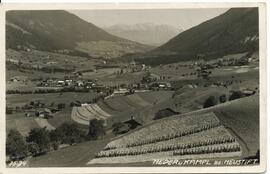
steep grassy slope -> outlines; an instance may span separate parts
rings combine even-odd
[[[197,111],[164,119],[148,124],[134,132],[127,134],[112,141],[97,155],[97,158],[89,162],[89,164],[102,163],[119,163],[124,160],[127,163],[132,163],[150,161],[154,158],[157,159],[177,158],[181,159],[204,158],[224,158],[228,157],[243,158],[255,155],[259,147],[259,104],[258,95],[253,96],[240,99]],[[219,149],[221,152],[216,152],[215,148]],[[216,140],[217,137],[223,140]],[[214,153],[210,151],[214,149]],[[188,150],[188,154],[184,152]],[[212,141],[218,143],[212,143]]]
[[[7,22],[6,25],[7,32],[6,36],[7,42],[7,48],[12,48],[16,49],[21,48],[32,48],[40,50],[69,52],[69,54],[87,55],[99,57],[98,56],[109,58],[125,54],[126,53],[131,53],[145,51],[148,47],[144,45],[114,36],[99,28],[93,24],[87,22],[72,14],[65,11],[55,10],[40,10],[38,11],[8,11],[6,15]],[[93,47],[97,44],[99,44],[99,49]],[[101,52],[105,50],[105,53]]]

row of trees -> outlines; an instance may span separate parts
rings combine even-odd
[[[28,137],[23,137],[18,131],[13,129],[9,131],[7,136],[6,149],[7,155],[13,160],[19,160],[24,158],[28,156],[36,156],[44,154],[51,150],[57,150],[61,144],[66,144],[71,145],[82,142],[92,140],[96,140],[101,136],[105,135],[105,131],[103,126],[103,122],[99,120],[93,119],[90,123],[88,132],[84,131],[79,128],[77,124],[73,123],[64,123],[55,129],[50,131],[45,128],[35,128],[30,131]]]
[[[225,94],[221,95],[218,98],[214,96],[209,96],[205,101],[203,105],[204,108],[206,108],[217,105],[219,103],[223,103],[227,102],[227,98]],[[246,97],[246,95],[245,95],[240,91],[233,91],[231,95],[229,96],[228,101],[234,100],[237,99],[244,97]]]
[[[51,93],[68,92],[90,92],[90,89],[86,88],[82,88],[70,87],[63,87],[65,88],[51,89],[40,89],[28,91],[14,90],[8,90],[7,89],[6,94],[42,94]]]
[[[31,105],[27,104],[26,104],[23,106],[10,107],[6,106],[6,114],[12,114],[18,112],[16,113],[21,112],[23,112],[27,110],[39,109],[44,108],[47,106],[44,104],[40,106],[34,106],[30,104]],[[66,107],[66,104],[64,103],[58,103],[55,107],[53,111],[51,112],[55,112],[63,109]],[[54,107],[54,103],[52,106],[52,104],[47,107]]]

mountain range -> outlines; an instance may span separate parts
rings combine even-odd
[[[245,52],[253,52],[258,50],[259,46],[259,39],[258,8],[233,8],[222,14],[214,18],[204,22],[192,28],[181,33],[167,42],[163,45],[151,51],[146,54],[140,55],[136,58],[144,58],[144,63],[167,63],[180,61],[187,60],[195,60],[199,59],[199,55],[203,55],[205,59],[212,59],[224,56],[230,54]]]
[[[6,44],[7,48],[20,49],[30,48],[34,49],[65,53],[74,54],[88,55],[92,57],[97,57],[112,58],[121,56],[127,53],[145,52],[152,48],[152,47],[112,35],[91,23],[85,21],[73,14],[62,10],[41,10],[37,11],[8,11],[6,14]]]
[[[151,46],[133,41],[118,36],[113,35],[91,23],[87,22],[72,14],[65,11],[58,10],[48,11],[8,11],[6,15],[7,22],[6,25],[6,47],[15,49],[30,48],[48,51],[87,55],[93,57],[113,58],[122,57],[118,60],[125,60],[135,59],[143,62],[147,64],[159,64],[190,60],[198,60],[202,54],[205,59],[212,59],[235,53],[251,52],[258,51],[259,45],[258,8],[232,8],[223,14],[202,23],[177,35],[164,44],[154,49]],[[147,25],[140,25],[121,27],[111,27],[114,28],[121,28],[128,33],[133,33],[133,37],[141,39],[140,34],[144,30],[151,39],[148,28],[160,28],[164,31],[169,28],[166,26],[157,27],[149,24]],[[154,41],[150,39],[147,39],[149,43]],[[158,31],[154,35],[158,36]],[[157,36],[157,40],[161,39]],[[138,33],[134,32],[138,30]]]
[[[118,24],[106,27],[103,27],[104,30],[114,35],[134,41],[144,44],[156,46],[159,46],[163,44],[183,31],[183,30],[170,25],[161,24],[147,23],[139,23],[131,25],[123,24]]]

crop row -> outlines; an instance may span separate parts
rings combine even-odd
[[[118,148],[123,147],[127,147],[127,144],[131,144],[134,142],[139,142],[142,140],[151,139],[155,139],[161,136],[173,135],[177,132],[181,132],[181,131],[193,129],[196,127],[200,127],[204,125],[213,124],[215,124],[219,122],[219,120],[212,111],[208,113],[202,114],[193,114],[188,116],[180,117],[174,117],[162,120],[163,121],[158,121],[134,132],[126,135],[109,143],[106,148],[110,149],[110,147],[116,147]]]
[[[184,149],[178,150],[173,152],[173,155],[181,155],[181,156],[185,155],[189,155],[204,154],[214,153],[231,152],[236,152],[241,150],[240,146],[239,144],[235,145],[237,144],[233,145],[226,145],[210,147],[202,147],[194,149]]]
[[[175,144],[167,144],[155,146],[147,147],[143,147],[136,149],[129,148],[125,149],[116,149],[112,150],[102,151],[96,155],[96,158],[107,157],[127,156],[128,155],[137,155],[149,153],[155,153],[160,152],[177,150],[181,149],[185,150],[187,149],[205,146],[221,144],[228,143],[232,143],[236,141],[235,138],[231,137],[226,137],[228,138],[221,138],[211,139],[204,141],[200,141],[189,143],[184,143],[186,144],[181,143]]]
[[[148,144],[155,143],[163,141],[167,141],[168,140],[185,136],[192,134],[197,133],[210,129],[220,126],[221,126],[221,123],[219,122],[217,123],[204,125],[204,126],[197,127],[193,129],[180,131],[176,131],[175,133],[153,137],[139,141],[128,143],[127,143],[126,147],[132,147],[144,145]],[[116,146],[108,145],[104,148],[104,150],[108,150],[117,148]]]

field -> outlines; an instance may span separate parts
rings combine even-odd
[[[39,128],[40,127],[34,118],[22,118],[18,119],[10,119],[12,120],[7,119],[6,122],[7,126],[6,129],[8,133],[10,129],[15,129],[19,131],[23,136],[27,136],[31,129],[35,128]]]
[[[97,69],[96,72],[91,72],[83,73],[83,78],[87,79],[88,78],[94,79],[98,80],[100,84],[111,86],[124,84],[128,84],[139,83],[142,78],[146,73],[147,72],[136,72],[130,73],[132,72],[127,72],[123,74],[116,74],[116,71],[119,71],[119,68],[104,68],[102,69]]]
[[[179,159],[194,158],[201,158],[212,157],[213,153],[216,158],[222,153],[228,152],[230,156],[239,156],[241,153],[239,144],[227,130],[226,130],[212,112],[207,114],[198,115],[196,114],[182,117],[178,116],[171,119],[164,120],[159,123],[154,123],[114,141],[111,142],[105,146],[104,150],[97,154],[96,158],[87,164],[108,163],[121,163],[121,161],[125,161],[125,163],[130,163],[148,161],[151,159],[161,159],[176,158],[180,155]],[[236,148],[235,151],[231,151],[230,148]],[[220,149],[216,153],[215,149]],[[237,152],[237,154],[231,153],[232,152]]]
[[[30,101],[34,101],[38,100],[48,106],[54,103],[55,106],[60,103],[65,103],[65,108],[58,112],[54,114],[54,117],[47,120],[45,119],[41,119],[30,117],[32,118],[25,117],[25,114],[23,112],[11,114],[6,114],[7,126],[7,132],[12,128],[17,129],[23,136],[27,135],[29,131],[33,128],[46,126],[50,130],[55,128],[65,122],[75,122],[70,118],[72,108],[69,106],[71,102],[77,100],[83,102],[87,102],[94,98],[97,95],[93,93],[78,93],[68,92],[63,94],[58,93],[40,94],[22,94],[24,95],[16,94],[11,94],[6,96],[7,100],[7,106],[12,107],[20,106],[20,107],[30,103]]]
[[[164,119],[148,124],[136,131],[116,139],[107,144],[103,150],[97,155],[95,159],[89,161],[88,165],[115,163],[121,163],[125,160],[125,163],[137,163],[150,161],[154,158],[155,159],[178,158],[176,159],[205,158],[220,158],[233,157],[242,158],[255,155],[259,147],[258,140],[258,117],[258,105],[254,104],[258,102],[258,96],[253,96],[236,100],[198,111],[192,112],[182,115],[175,116],[170,118]],[[243,129],[243,125],[245,125],[247,129]],[[244,109],[238,106],[246,107]]]
[[[28,51],[17,51],[10,49],[9,48],[6,52],[7,56],[7,60],[9,60],[13,62],[17,62],[20,61],[25,64],[30,64],[31,66],[35,65],[36,66],[54,66],[65,67],[66,69],[71,68],[75,68],[75,69],[79,67],[81,69],[88,68],[94,68],[94,64],[99,64],[103,61],[97,59],[93,59],[84,57],[74,56],[55,53],[43,51],[34,50]]]
[[[37,94],[10,94],[6,95],[6,97],[7,105],[11,107],[20,106],[21,106],[30,102],[31,101],[35,101],[39,100],[41,102],[50,105],[48,104],[54,103],[56,104],[61,103],[65,103],[68,107],[72,101],[76,101],[77,100],[82,102],[82,103],[91,101],[96,95],[95,93],[87,93],[65,92],[63,93],[57,93]]]
[[[86,167],[86,163],[91,159],[95,157],[93,156],[100,151],[110,139],[109,137],[104,137],[104,139],[95,141],[91,141],[71,146],[55,151],[49,152],[45,155],[31,158],[29,161],[29,167],[81,167]]]
[[[165,80],[173,81],[186,80],[197,80],[201,79],[197,77],[198,74],[196,70],[196,63],[200,63],[200,61],[181,61],[183,62],[162,65],[162,64],[151,69],[150,72],[156,75],[165,77]],[[229,66],[217,68],[210,69],[211,73],[210,78],[218,78],[224,76],[230,76],[234,75],[237,76],[242,74],[243,73],[247,73],[256,74],[257,71],[258,73],[259,62],[252,62],[248,64],[250,65],[236,66]],[[225,56],[219,59],[227,59],[234,58],[238,59],[247,53],[241,53],[239,54],[234,54]],[[212,63],[218,61],[215,59],[211,61],[208,61],[208,63]],[[253,57],[257,57],[258,59],[258,54],[254,54]]]
[[[149,110],[153,111],[157,108],[165,101],[171,98],[173,92],[169,91],[159,91],[155,92],[143,92],[125,96],[118,96],[114,97],[101,101],[96,104],[90,104],[85,106],[77,107],[73,107],[71,115],[72,119],[76,122],[80,124],[87,125],[89,124],[89,120],[94,118],[106,120],[107,125],[109,126],[116,122],[121,121],[128,121],[133,115],[138,121],[147,120],[152,120],[152,115],[147,116]]]

